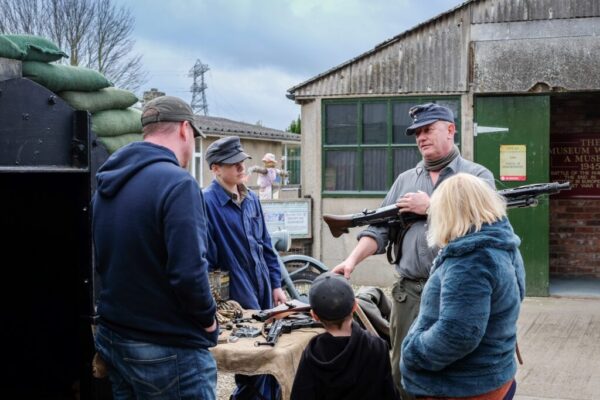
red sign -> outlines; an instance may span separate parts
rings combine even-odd
[[[502,181],[526,181],[526,177],[524,176],[509,176],[503,175],[505,176],[501,176],[500,179]]]
[[[550,146],[550,175],[552,181],[569,181],[572,186],[572,190],[561,192],[554,197],[568,198],[600,198],[600,134],[563,134],[561,135],[552,135]]]

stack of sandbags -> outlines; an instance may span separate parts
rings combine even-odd
[[[130,107],[138,101],[137,97],[129,91],[112,87],[108,87],[93,92],[73,91],[63,91],[58,94],[74,108],[80,110],[88,110],[92,115],[92,129],[96,134],[100,142],[104,144],[110,154],[129,143],[142,140],[141,111]]]
[[[34,81],[56,93],[75,109],[80,110],[86,110],[92,114],[92,129],[110,153],[127,144],[142,139],[141,113],[138,109],[131,108],[138,100],[134,94],[128,91],[111,87],[112,83],[97,71],[86,68],[50,63],[68,56],[53,43],[45,38],[29,35],[0,35],[0,57],[22,60],[23,76]]]

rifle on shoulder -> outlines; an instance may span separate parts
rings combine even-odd
[[[395,204],[391,205],[372,210],[366,209],[359,213],[343,215],[324,214],[323,219],[327,224],[332,234],[335,238],[339,237],[343,234],[349,232],[349,228],[367,225],[376,225],[381,224],[400,225],[402,231],[416,221],[426,219],[426,215],[423,215],[407,212],[400,213]],[[547,194],[549,195],[557,193],[563,190],[570,190],[572,185],[568,182],[563,183],[555,182],[519,186],[514,188],[499,190],[498,193],[505,197],[507,204],[507,208],[514,208],[533,207],[537,206],[540,196]]]

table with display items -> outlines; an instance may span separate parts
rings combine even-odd
[[[317,335],[324,332],[324,328],[300,328],[288,333],[283,333],[274,346],[265,345],[255,346],[255,342],[265,342],[265,338],[261,335],[253,338],[240,338],[235,342],[227,342],[227,338],[231,335],[231,331],[225,330],[219,336],[219,344],[215,347],[210,349],[217,363],[218,371],[246,375],[259,375],[268,374],[273,376],[278,382],[281,388],[282,399],[289,399],[296,371],[303,352],[310,340]],[[262,328],[263,322],[243,322],[243,325],[250,325],[255,327]],[[243,317],[250,317],[254,311],[246,310]]]

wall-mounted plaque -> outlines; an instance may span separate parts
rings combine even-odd
[[[569,181],[572,185],[572,190],[559,192],[555,197],[568,198],[600,198],[600,133],[598,134],[572,134],[554,135],[551,137],[550,150],[550,175],[552,181]]]

